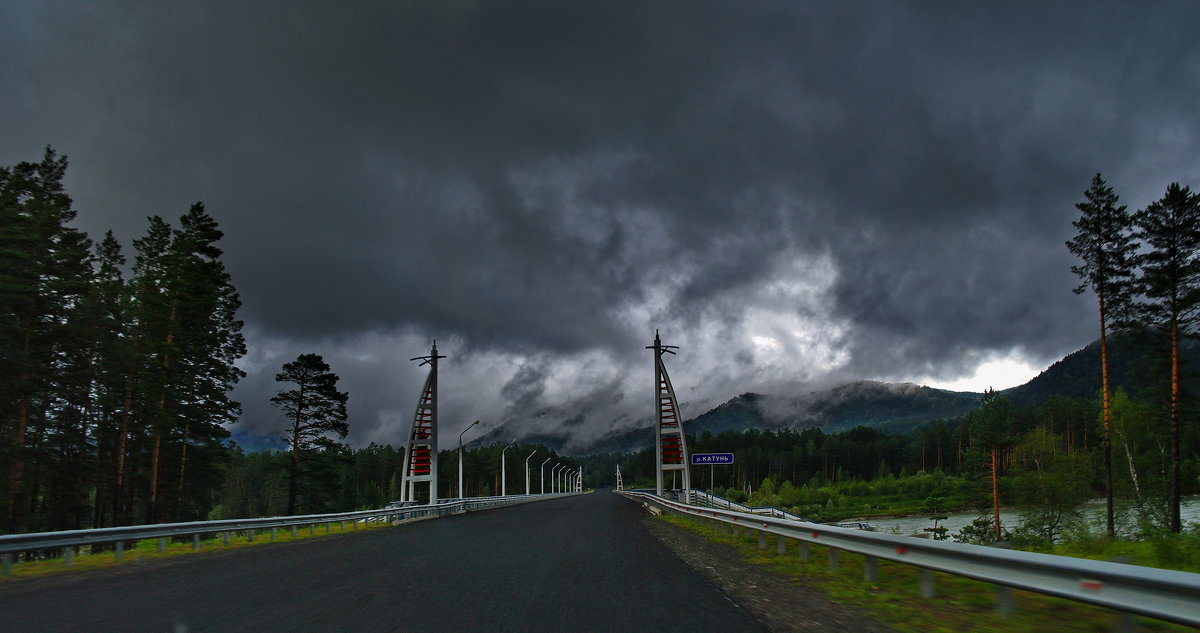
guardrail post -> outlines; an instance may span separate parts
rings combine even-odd
[[[157,539],[157,549],[158,553],[165,553],[166,547],[166,537],[161,537]]]
[[[920,597],[928,599],[935,597],[936,592],[933,571],[923,567],[920,571]]]
[[[839,550],[833,547],[828,547],[828,568],[831,570],[837,570],[839,567]]]
[[[70,568],[73,562],[74,547],[72,546],[62,548],[62,555],[63,561],[62,566],[65,568]]]
[[[339,531],[344,531],[345,529],[344,525],[344,521],[340,520],[338,522],[339,527]]]
[[[807,562],[810,558],[810,544],[805,541],[800,541],[798,546],[799,554],[799,560]]]
[[[273,527],[271,530],[271,534],[270,539],[271,541],[275,541],[277,537],[278,529],[277,527]]]
[[[758,533],[758,550],[766,550],[766,532],[759,530]]]
[[[4,577],[11,577],[11,569],[13,561],[13,554],[9,553],[0,554],[0,574]]]
[[[193,534],[193,551],[199,550],[201,546],[201,536],[198,532],[197,534]]]
[[[309,524],[309,530],[310,536],[315,534],[315,523],[311,523],[313,524]]]
[[[877,581],[878,573],[878,562],[876,558],[872,556],[865,556],[864,575],[864,579],[868,582],[873,583]]]
[[[327,534],[330,532],[331,528],[331,522],[326,521],[328,522],[325,522],[325,530]]]
[[[295,525],[291,525],[293,526],[290,526],[291,537],[294,538],[297,536],[297,526]]]
[[[255,534],[255,530],[253,529],[248,529],[247,532],[247,539],[248,543],[253,543],[254,541]]]
[[[221,533],[224,546],[229,546],[230,540],[230,535],[229,531],[224,531]]]
[[[114,557],[115,561],[119,562],[123,560],[124,547],[125,543],[122,541],[116,541],[114,549]]]
[[[782,555],[786,554],[786,538],[782,535],[777,535],[777,554]]]
[[[997,585],[996,612],[1001,618],[1008,618],[1013,614],[1014,608],[1014,592],[1013,588],[1006,585]]]
[[[1114,615],[1113,628],[1114,633],[1134,633],[1137,628],[1133,615],[1127,612],[1118,612]]]

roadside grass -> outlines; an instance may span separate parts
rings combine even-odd
[[[125,549],[121,561],[116,560],[112,544],[105,545],[103,550],[94,553],[87,547],[78,547],[69,568],[64,566],[64,559],[60,557],[14,562],[9,577],[0,576],[0,584],[19,579],[38,577],[54,574],[72,573],[130,565],[135,565],[159,559],[172,558],[209,552],[231,550],[277,543],[285,543],[388,527],[389,523],[382,521],[355,525],[347,520],[339,530],[337,523],[317,523],[311,531],[308,525],[297,527],[296,536],[292,536],[290,528],[279,528],[273,540],[270,529],[255,531],[252,541],[249,532],[231,532],[228,546],[220,534],[214,534],[200,541],[200,549],[193,549],[193,540],[168,541],[163,551],[159,552],[158,539],[144,539]]]
[[[1197,629],[1152,619],[1125,615],[1108,609],[1022,591],[1013,591],[1013,613],[1006,617],[997,612],[997,585],[938,572],[934,573],[936,592],[932,600],[919,597],[919,568],[879,559],[875,583],[865,580],[865,557],[843,551],[838,554],[838,569],[829,569],[828,547],[811,545],[809,560],[800,560],[796,540],[787,540],[787,554],[776,554],[776,536],[768,535],[766,550],[758,550],[757,532],[745,528],[737,538],[689,518],[664,515],[661,519],[697,533],[711,541],[734,547],[745,560],[790,578],[792,583],[819,589],[835,602],[855,607],[902,633],[1043,633],[1047,631],[1078,633],[1108,633],[1115,629],[1148,632],[1193,631]],[[1118,627],[1118,621],[1127,617],[1129,621]]]

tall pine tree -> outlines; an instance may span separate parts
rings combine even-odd
[[[1173,182],[1163,197],[1134,214],[1137,235],[1145,244],[1145,251],[1142,255],[1139,289],[1145,300],[1139,304],[1146,321],[1167,334],[1169,343],[1170,378],[1169,419],[1170,471],[1168,479],[1167,528],[1175,532],[1181,531],[1180,503],[1181,499],[1180,475],[1181,459],[1180,422],[1181,408],[1181,375],[1180,338],[1193,332],[1200,314],[1200,196]]]
[[[1108,329],[1116,316],[1118,323],[1127,314],[1134,277],[1133,270],[1136,246],[1132,234],[1132,218],[1125,205],[1117,206],[1118,196],[1097,173],[1092,180],[1091,187],[1084,193],[1086,200],[1075,205],[1082,215],[1073,224],[1079,233],[1066,243],[1069,251],[1081,260],[1081,264],[1070,269],[1081,278],[1081,284],[1073,290],[1078,295],[1090,289],[1097,297],[1099,312],[1102,387],[1103,435],[1103,454],[1106,488],[1106,530],[1111,537],[1114,533],[1112,437],[1109,371]]]
[[[62,404],[51,396],[54,385],[62,378],[65,333],[72,313],[88,285],[90,245],[85,234],[66,225],[75,217],[72,202],[62,187],[68,161],[47,147],[40,163],[22,162],[11,168],[0,168],[0,369],[0,427],[5,440],[3,454],[8,479],[4,497],[8,531],[22,531],[34,509],[36,478],[28,475],[41,471],[37,458],[55,407]]]
[[[288,515],[295,514],[297,506],[299,467],[302,455],[316,446],[329,443],[328,434],[333,433],[343,439],[348,433],[346,406],[348,393],[336,391],[339,378],[321,356],[314,354],[301,354],[296,361],[285,364],[276,378],[277,382],[293,384],[294,388],[281,391],[269,401],[280,409],[291,421],[291,426],[285,438],[291,451],[289,471]]]

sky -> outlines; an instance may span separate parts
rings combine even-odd
[[[199,200],[225,231],[223,258],[243,301],[248,373],[234,393],[245,410],[235,429],[280,434],[286,422],[268,403],[280,366],[302,353],[321,353],[350,395],[351,444],[403,443],[426,370],[407,360],[439,346],[442,438],[447,445],[472,419],[514,435],[557,432],[576,448],[607,431],[646,424],[652,412],[654,331],[681,350],[667,361],[685,415],[696,415],[746,390],[791,396],[857,379],[918,383],[962,390],[1013,387],[1099,335],[1094,296],[1072,294],[1071,222],[1092,176],[1100,171],[1132,210],[1160,197],[1169,183],[1200,184],[1200,49],[1193,34],[1200,6],[1193,2],[604,2],[424,0],[344,3],[6,0],[0,8],[0,165],[38,159],[47,144],[70,159],[67,186],[79,215],[75,224],[97,239],[110,228],[128,250],[154,214],[174,222]]]

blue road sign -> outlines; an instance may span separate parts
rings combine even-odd
[[[734,453],[705,453],[703,454],[693,454],[691,457],[691,463],[694,465],[703,465],[734,464]]]

